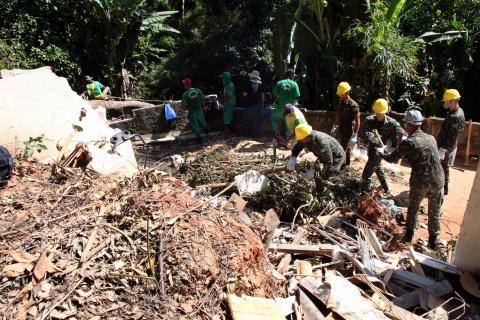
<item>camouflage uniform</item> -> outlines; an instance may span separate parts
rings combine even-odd
[[[337,140],[325,133],[313,130],[312,133],[312,141],[308,143],[297,142],[292,151],[292,157],[297,157],[304,148],[313,153],[317,157],[317,161],[323,164],[323,171],[321,174],[321,179],[328,179],[333,175],[339,172],[341,167],[345,161],[345,152]]]
[[[440,162],[437,144],[433,136],[425,133],[419,128],[406,139],[402,141],[396,150],[382,158],[389,162],[395,162],[402,158],[406,158],[411,166],[410,187],[410,198],[407,216],[406,229],[406,233],[405,237],[407,241],[411,241],[413,236],[421,201],[426,197],[428,198],[428,221],[429,243],[432,247],[440,233],[440,212],[443,201],[443,196],[444,174]]]
[[[390,144],[394,147],[401,141],[404,131],[396,120],[388,116],[381,122],[376,120],[375,115],[371,115],[366,118],[362,130],[362,135],[365,136],[366,132],[372,132],[373,128],[377,130],[382,140],[385,145]],[[380,146],[369,142],[368,147],[368,160],[362,174],[362,190],[368,190],[371,186],[371,176],[375,172],[385,192],[390,192],[390,191],[385,174],[381,166],[381,158],[377,156],[375,148]]]
[[[345,102],[341,100],[339,105],[337,108],[337,119],[339,119],[338,128],[339,136],[338,134],[339,139],[338,139],[346,154],[346,160],[345,164],[348,165],[350,164],[351,149],[348,144],[353,132],[354,121],[358,116],[360,112],[359,106],[354,100],[349,97]]]
[[[453,111],[449,111],[445,119],[442,124],[440,131],[437,137],[437,143],[439,148],[447,149],[446,153],[445,158],[442,162],[442,166],[444,171],[445,179],[445,193],[448,194],[449,172],[449,167],[453,165],[454,163],[457,150],[458,141],[458,137],[461,131],[463,131],[465,127],[465,118],[463,110],[459,107]]]

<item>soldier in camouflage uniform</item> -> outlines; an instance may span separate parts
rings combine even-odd
[[[375,128],[377,130],[384,145],[394,147],[401,141],[404,131],[396,120],[386,115],[389,109],[387,101],[383,99],[378,99],[374,104],[373,109],[375,115],[368,116],[365,120],[362,130],[363,134],[368,137],[369,141],[368,148],[368,160],[362,174],[362,191],[368,191],[371,187],[371,177],[375,171],[385,193],[390,194],[390,189],[387,182],[385,174],[381,166],[381,158],[376,155],[375,148],[380,146],[380,143],[372,132]]]
[[[295,136],[298,141],[292,151],[292,155],[287,167],[289,170],[293,171],[298,161],[297,158],[301,151],[305,148],[316,156],[318,161],[323,165],[323,170],[319,176],[317,182],[317,188],[320,187],[319,182],[321,180],[327,180],[331,177],[339,172],[345,161],[345,152],[337,140],[325,133],[313,130],[312,127],[305,123],[302,123],[295,128]]]
[[[445,177],[444,194],[448,195],[449,171],[449,167],[453,165],[454,163],[457,150],[458,141],[458,137],[461,131],[463,131],[465,127],[465,118],[463,110],[460,107],[458,103],[461,97],[458,91],[454,89],[447,89],[444,94],[444,108],[448,110],[448,112],[442,124],[441,129],[437,137],[437,142],[444,172]]]
[[[345,165],[350,165],[351,150],[353,149],[357,142],[357,137],[360,127],[360,111],[359,106],[350,96],[351,86],[346,82],[341,82],[337,88],[337,94],[340,100],[339,106],[337,108],[336,122],[331,132],[331,136],[335,136],[338,131],[338,139],[346,154],[346,160]]]
[[[440,157],[434,137],[423,132],[420,128],[423,118],[422,114],[417,110],[411,110],[406,112],[405,119],[405,128],[408,134],[408,138],[400,142],[399,146],[390,154],[384,154],[384,149],[378,148],[376,153],[388,162],[395,162],[402,158],[406,158],[411,166],[410,187],[410,198],[407,216],[406,231],[404,241],[409,243],[412,241],[416,224],[421,201],[426,197],[428,198],[428,221],[429,243],[430,248],[435,248],[440,231],[440,212],[443,201],[443,193],[444,177],[443,170],[440,163]]]

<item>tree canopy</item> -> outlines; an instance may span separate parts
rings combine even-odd
[[[223,71],[231,71],[236,82],[241,82],[252,69],[259,70],[267,87],[283,77],[286,68],[295,68],[302,93],[301,104],[310,109],[333,109],[338,101],[334,92],[339,81],[348,81],[353,87],[352,95],[366,111],[377,97],[387,97],[395,110],[402,111],[413,104],[421,106],[427,115],[443,115],[441,96],[444,89],[452,87],[460,90],[467,118],[480,120],[476,87],[480,77],[480,0],[336,0],[273,0],[267,1],[245,0],[181,0],[0,0],[0,68],[32,68],[50,64],[56,73],[67,78],[76,90],[83,90],[85,75],[89,75],[111,86],[116,96],[150,99],[178,98],[182,90],[181,79],[191,77],[195,85],[208,93],[219,93],[221,84],[217,76]]]

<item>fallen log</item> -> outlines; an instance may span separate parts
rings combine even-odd
[[[133,100],[131,101],[119,101],[97,100],[88,100],[89,103],[92,107],[94,109],[101,107],[105,108],[106,109],[116,110],[126,108],[143,108],[154,107],[155,105],[153,104],[140,101]]]

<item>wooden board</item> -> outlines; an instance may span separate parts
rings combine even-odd
[[[282,314],[281,309],[273,299],[262,298],[245,296],[239,297],[230,293],[227,297],[231,313],[234,320],[285,320],[285,316]]]
[[[282,252],[294,254],[314,255],[322,255],[331,254],[334,247],[335,246],[330,244],[310,245],[304,245],[286,244],[282,244],[272,243],[269,248],[270,251]]]

